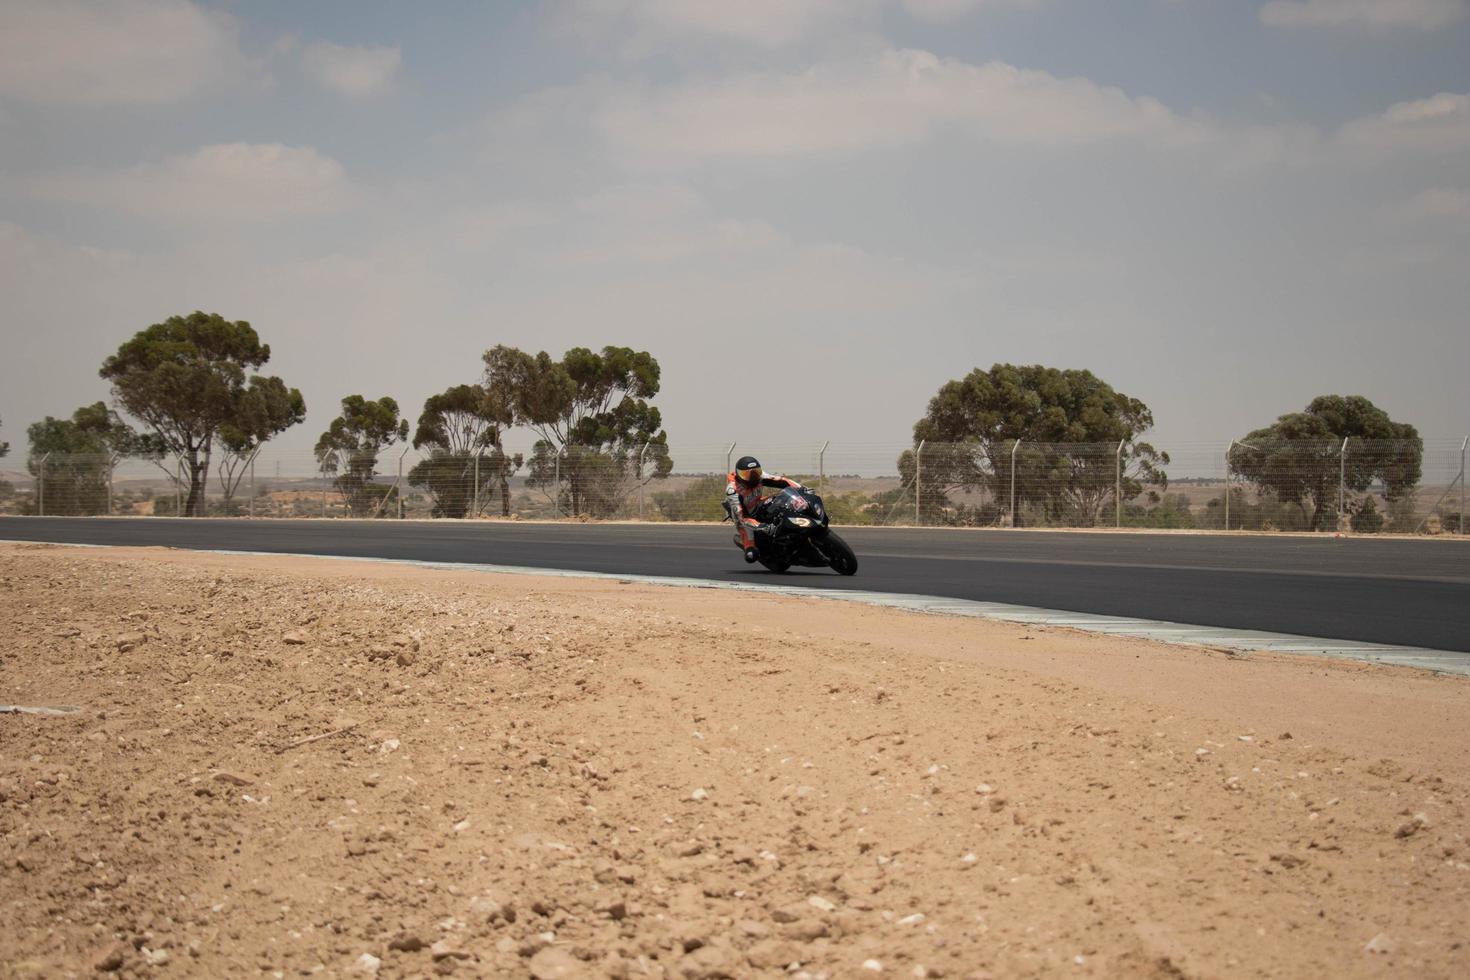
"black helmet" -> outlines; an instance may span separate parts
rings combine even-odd
[[[753,456],[743,456],[736,462],[735,473],[738,481],[747,486],[759,485],[762,479],[762,468],[760,462]]]

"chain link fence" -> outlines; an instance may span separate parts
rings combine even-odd
[[[300,518],[720,521],[727,472],[736,456],[752,451],[772,473],[783,473],[819,489],[838,525],[1072,528],[1136,528],[1464,535],[1466,441],[1414,443],[1350,439],[1330,442],[1188,444],[1166,451],[1143,444],[997,442],[908,446],[822,443],[741,447],[735,444],[655,446],[612,452],[583,447],[526,455],[493,451],[454,454],[396,451],[325,466],[310,453],[264,451],[252,457],[214,456],[196,481],[185,460],[54,454],[24,461],[25,470],[0,473],[0,513],[41,515],[206,516]]]

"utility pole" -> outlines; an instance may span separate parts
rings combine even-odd
[[[927,440],[922,440],[915,452],[915,472],[914,481],[915,503],[915,525],[922,525],[921,508],[921,455]]]

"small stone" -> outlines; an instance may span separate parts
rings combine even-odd
[[[285,633],[282,637],[282,641],[287,645],[303,645],[307,642],[306,638],[302,633],[295,631]],[[371,954],[364,954],[365,957]]]
[[[915,925],[921,923],[926,919],[924,913],[913,913],[897,920],[897,924],[902,926]]]
[[[972,866],[978,862],[978,857],[973,853],[968,853],[960,858],[960,863],[965,866]]]
[[[862,964],[862,969],[875,972],[881,972],[883,969],[881,962],[875,959],[867,959]]]
[[[413,665],[416,660],[416,653],[406,649],[398,651],[395,658],[395,662],[400,666],[405,667]]]
[[[1409,838],[1427,826],[1429,821],[1426,815],[1422,813],[1416,813],[1412,819],[1399,826],[1395,833],[1395,837],[1399,839]]]
[[[531,975],[539,980],[564,980],[585,975],[585,971],[581,963],[565,950],[554,946],[548,945],[543,947],[531,957],[528,966]]]
[[[375,976],[378,972],[382,963],[381,959],[369,953],[364,953],[353,963],[353,971]]]
[[[96,952],[89,960],[89,968],[95,972],[115,972],[121,969],[125,962],[125,947],[119,943],[114,943]]]
[[[690,795],[690,799],[694,801],[701,801],[707,799],[708,795],[707,791],[702,788],[695,788]]]
[[[834,903],[822,896],[818,895],[812,895],[807,900],[807,904],[823,912],[831,912],[835,911],[836,907]]]
[[[469,960],[473,957],[473,953],[451,946],[446,940],[440,940],[433,943],[430,947],[431,956],[436,961],[451,959]]]
[[[384,740],[379,747],[379,754],[387,754],[397,750],[400,746],[400,741],[396,738],[390,738]]]
[[[406,952],[415,952],[425,949],[429,945],[420,937],[411,933],[401,933],[389,941],[388,948],[395,951]]]
[[[67,627],[55,631],[53,635],[58,638],[70,638],[80,635],[81,630],[71,627]]]
[[[147,635],[140,632],[129,632],[118,635],[115,639],[115,644],[118,650],[122,652],[127,652],[147,642]]]
[[[994,792],[993,787],[987,783],[981,783],[976,786],[975,791],[977,794],[984,795],[988,795]]]
[[[1391,939],[1385,934],[1379,933],[1367,942],[1364,947],[1364,951],[1370,953],[1387,954],[1394,951],[1394,945]]]
[[[216,770],[211,773],[211,779],[216,782],[225,783],[237,786],[246,786],[253,785],[253,780],[247,777],[226,771],[222,770]]]
[[[140,951],[149,965],[154,966],[160,966],[168,963],[170,959],[170,955],[168,951],[163,949],[155,950],[143,947]]]

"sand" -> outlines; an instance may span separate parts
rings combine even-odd
[[[800,976],[1470,976],[1470,845],[1466,845],[1470,682],[1399,668],[1196,649],[837,603],[599,581],[505,576],[329,560],[0,544],[0,704],[79,707],[73,715],[0,714],[0,976],[131,975]]]

